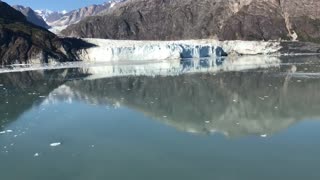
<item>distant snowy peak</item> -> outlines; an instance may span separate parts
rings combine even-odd
[[[66,14],[67,12],[66,10],[60,11],[52,11],[47,9],[45,10],[35,10],[36,13],[40,16],[49,24],[53,22],[58,20]]]
[[[81,8],[65,13],[58,19],[54,21],[47,21],[51,26],[56,27],[68,26],[72,24],[75,24],[87,17],[97,15],[115,6],[119,3],[126,1],[127,0],[113,0],[100,4],[95,4]],[[48,18],[43,18],[46,19]]]
[[[90,5],[92,6],[85,7],[80,9],[74,10],[63,15],[57,20],[52,22],[49,22],[50,25],[55,27],[56,26],[67,26],[71,24],[74,24],[78,22],[86,17],[95,15],[101,11],[105,9],[103,5]]]
[[[66,10],[64,10],[60,12],[63,14],[63,15],[69,12]]]
[[[109,5],[109,8],[111,8],[115,6],[116,4],[121,3],[127,0],[111,0],[109,1],[104,3],[104,5]]]

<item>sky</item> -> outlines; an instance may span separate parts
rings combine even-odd
[[[55,11],[59,11],[66,10],[68,11],[82,7],[93,4],[100,4],[109,0],[1,0],[11,5],[19,5],[28,6],[35,10],[42,9],[47,9]]]

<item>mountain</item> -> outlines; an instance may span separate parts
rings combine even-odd
[[[124,2],[104,13],[100,16],[90,17],[62,31],[62,34],[69,36],[115,39],[157,40],[203,39],[204,38],[213,38],[221,40],[295,40],[316,42],[320,42],[320,18],[319,14],[320,2],[319,0],[246,0],[183,0],[179,1],[173,0],[133,0]]]
[[[16,6],[11,6],[15,9],[19,11],[25,16],[26,16],[27,20],[32,23],[38,26],[40,26],[44,28],[49,28],[48,24],[44,21],[42,17],[40,16],[34,11],[29,7],[25,7],[20,5],[14,5]]]
[[[74,10],[65,14],[60,18],[57,20],[50,23],[53,26],[64,26],[76,23],[78,22],[85,17],[95,15],[105,9],[105,6],[103,5],[93,5],[75,10]]]
[[[44,28],[35,25],[27,21],[26,17],[20,12],[16,10],[10,6],[6,3],[0,1],[0,65],[7,65],[15,63],[39,63],[55,61],[71,61],[76,59],[75,51],[83,46],[87,46],[89,44],[84,43],[80,40],[66,39],[62,39],[58,37]]]
[[[47,21],[48,24],[56,29],[62,29],[72,24],[78,23],[80,21],[87,17],[97,15],[103,11],[104,11],[112,7],[116,4],[125,0],[112,0],[114,1],[110,1],[103,4],[96,5],[92,5],[78,9],[71,11],[67,13],[63,14],[63,16],[58,19],[54,21]]]
[[[63,11],[59,12],[47,10],[35,10],[36,13],[43,18],[45,22],[49,24],[60,19],[64,15],[68,12],[67,11]]]

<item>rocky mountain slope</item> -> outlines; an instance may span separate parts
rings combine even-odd
[[[281,39],[288,40],[295,40],[316,42],[320,42],[320,0],[233,0],[183,0],[179,1],[173,0],[132,0],[122,3],[116,7],[111,9],[100,16],[91,17],[84,20],[77,24],[69,26],[62,34],[69,36],[116,39],[162,40],[192,39],[213,38],[221,40],[277,40]]]
[[[92,16],[95,15],[105,9],[105,6],[103,5],[93,5],[75,10],[74,10],[65,14],[59,19],[50,23],[53,26],[65,26],[79,22],[79,21],[88,16]]]
[[[40,26],[44,28],[49,28],[49,25],[45,22],[41,16],[40,16],[34,11],[29,7],[25,7],[20,5],[16,5],[12,7],[19,11],[25,16],[26,16],[27,20],[32,23],[38,26]]]
[[[50,62],[51,60],[58,61],[69,61],[76,60],[75,52],[77,48],[88,45],[80,40],[66,39],[62,39],[58,37],[54,34],[50,32],[45,29],[35,25],[27,21],[26,17],[21,13],[10,6],[6,3],[0,1],[0,65],[6,65],[16,63],[37,63]]]

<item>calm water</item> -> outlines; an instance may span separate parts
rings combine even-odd
[[[303,179],[320,180],[320,60],[316,57],[301,57],[287,60],[265,59],[259,64],[256,59],[237,61],[204,60],[168,63],[160,62],[156,64],[122,65],[113,66],[59,69],[4,73],[0,74],[0,180],[96,180],[109,179],[118,180],[165,179],[184,180],[188,179],[219,180],[243,180],[260,179],[299,180]]]

